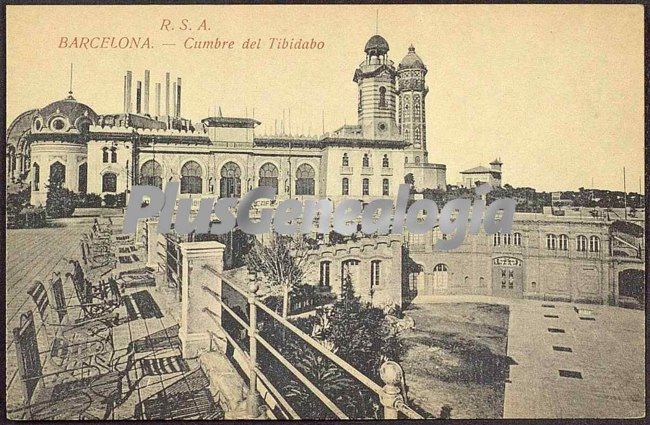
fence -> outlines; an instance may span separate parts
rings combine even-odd
[[[401,369],[396,363],[388,362],[384,365],[389,372],[382,371],[382,378],[386,385],[382,387],[265,305],[256,297],[257,287],[256,282],[251,282],[250,291],[245,291],[226,278],[214,267],[205,264],[202,268],[210,273],[217,284],[203,284],[200,289],[217,303],[210,303],[202,310],[217,322],[229,344],[226,355],[247,374],[246,378],[249,389],[249,410],[252,415],[259,410],[258,385],[266,392],[265,402],[272,410],[274,416],[288,419],[311,418],[334,419],[395,419],[399,417],[422,419],[420,415],[407,406],[403,398],[403,377]],[[210,332],[214,338],[218,333]]]

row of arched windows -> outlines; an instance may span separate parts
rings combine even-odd
[[[220,192],[222,197],[241,197],[241,169],[235,162],[228,162],[221,168],[220,177]],[[202,193],[203,183],[203,175],[201,166],[196,161],[188,161],[181,167],[181,193],[196,194]],[[310,164],[301,164],[296,171],[296,195],[315,195],[315,170]],[[150,185],[162,188],[162,168],[156,160],[148,160],[141,166],[141,184]],[[261,166],[259,173],[258,186],[273,187],[278,193],[279,183],[279,175],[278,168],[270,162]]]
[[[382,196],[390,196],[390,182],[388,178],[384,178],[382,181]],[[349,178],[345,177],[342,180],[342,195],[346,196],[350,194],[349,192],[350,186]],[[370,191],[370,182],[368,178],[364,178],[362,181],[362,195],[368,196]]]
[[[507,245],[505,246],[510,245],[521,246],[522,242],[522,237],[520,233],[506,234],[497,233],[493,235],[493,246]]]
[[[363,155],[362,162],[362,166],[368,168],[366,167],[370,167],[370,159],[368,154],[367,153]],[[349,157],[347,153],[344,153],[342,157],[342,166],[347,167],[349,166]],[[389,159],[387,154],[384,154],[382,160],[382,167],[385,168],[389,168]]]
[[[589,252],[600,252],[600,238],[596,236],[591,236],[588,238],[583,235],[578,235],[576,239],[576,247],[578,252],[585,252],[589,249]],[[567,251],[569,248],[569,239],[567,235],[562,234],[560,235],[548,234],[546,237],[546,249],[551,250],[558,250]]]

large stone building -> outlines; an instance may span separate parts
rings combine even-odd
[[[32,184],[32,205],[45,204],[50,179],[62,180],[63,186],[75,192],[105,194],[127,193],[133,184],[151,184],[161,187],[168,181],[181,181],[181,196],[236,196],[260,185],[277,187],[278,198],[309,196],[328,198],[352,197],[364,200],[394,196],[399,185],[410,173],[417,188],[446,188],[445,165],[429,163],[426,145],[425,98],[427,90],[425,83],[426,68],[412,46],[397,69],[388,58],[389,45],[380,35],[374,35],[365,45],[365,60],[358,66],[353,79],[359,89],[358,123],[318,137],[295,137],[286,135],[260,136],[254,130],[260,123],[254,119],[217,116],[203,118],[197,124],[181,117],[181,78],[171,84],[168,72],[164,86],[164,112],[161,107],[162,83],[155,84],[155,104],[150,105],[150,72],[145,70],[144,84],[138,80],[133,111],[132,74],[129,70],[124,78],[124,113],[99,115],[89,106],[77,101],[72,94],[41,109],[29,111],[17,118],[9,128],[7,148],[7,176],[13,179],[21,178]]]

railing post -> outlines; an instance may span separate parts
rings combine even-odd
[[[154,219],[148,219],[145,224],[146,230],[146,236],[147,242],[146,246],[147,252],[147,261],[146,266],[152,268],[157,269],[158,263],[158,259],[157,255],[158,249],[158,238],[157,229],[158,221]]]
[[[398,419],[398,412],[397,405],[401,402],[403,402],[403,396],[401,393],[401,388],[403,381],[403,372],[401,366],[397,363],[392,361],[388,361],[383,363],[380,369],[380,377],[385,384],[380,395],[380,400],[384,408],[384,419]]]
[[[249,306],[249,315],[250,319],[248,332],[249,336],[249,357],[250,361],[249,368],[249,386],[247,404],[248,412],[253,419],[260,415],[260,398],[257,389],[257,343],[256,339],[257,329],[257,309],[256,305],[257,297],[257,292],[259,288],[255,274],[250,275],[248,304]]]
[[[207,270],[204,266],[209,266],[220,273],[222,270],[224,245],[214,241],[207,241],[203,242],[188,242],[179,244],[182,258],[182,277],[180,290],[182,294],[181,309],[181,317],[179,335],[182,346],[182,354],[185,359],[195,357],[202,352],[210,350],[210,336],[209,332],[214,322],[208,319],[204,310],[208,308],[212,308],[215,303],[205,292],[204,287],[220,294],[220,280]]]

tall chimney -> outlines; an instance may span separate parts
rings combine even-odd
[[[168,116],[170,115],[170,75],[168,71],[166,74],[166,102],[165,115]]]
[[[177,97],[176,92],[177,94],[177,85],[174,81],[173,85],[172,96],[173,112],[173,116],[176,117],[177,115],[177,105],[176,101]]]
[[[177,108],[177,117],[181,117],[181,77],[177,78],[177,102],[176,100]]]
[[[141,113],[142,90],[142,85],[141,81],[137,81],[136,100],[136,113],[139,114]]]
[[[156,83],[156,116],[160,118],[161,106],[161,83]]]
[[[127,114],[127,77],[128,76],[124,75],[123,98],[123,113]]]
[[[132,98],[132,73],[131,71],[127,71],[127,87],[126,100],[127,108],[126,113],[131,113],[132,111],[132,102],[131,104]]]
[[[145,70],[144,85],[144,114],[149,114],[149,99],[150,79],[150,72],[149,70]]]

